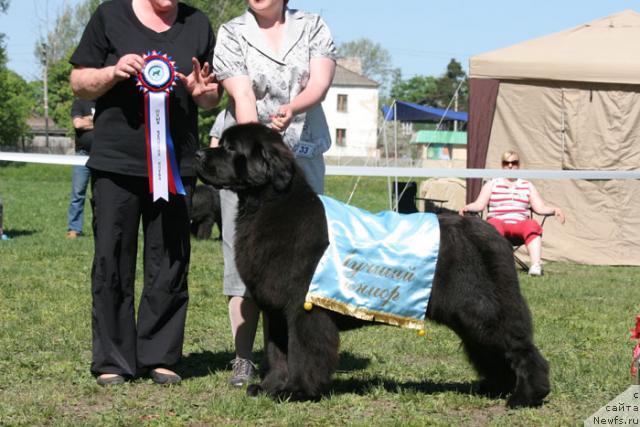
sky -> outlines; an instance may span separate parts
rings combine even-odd
[[[393,68],[400,68],[404,79],[420,74],[438,76],[444,73],[451,58],[458,60],[466,71],[471,56],[570,28],[627,9],[640,10],[640,0],[449,0],[444,1],[422,0],[290,0],[289,6],[321,14],[328,25],[337,44],[365,38],[379,44],[391,54]],[[33,53],[36,41],[46,33],[47,21],[50,29],[64,4],[76,4],[81,0],[11,0],[8,13],[0,16],[0,32],[5,33],[10,68],[29,80],[38,79],[39,67]]]

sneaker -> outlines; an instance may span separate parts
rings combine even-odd
[[[6,234],[0,234],[0,240],[5,241],[10,240],[10,237]]]
[[[69,230],[66,235],[67,238],[70,239],[75,239],[81,235],[81,233],[74,230]]]
[[[248,383],[253,376],[256,369],[256,367],[252,361],[248,359],[240,358],[236,358],[231,361],[233,374],[229,381],[229,384],[234,387],[242,387],[248,384]]]
[[[543,274],[543,270],[541,265],[539,264],[532,264],[528,271],[528,274],[531,276],[542,276]]]

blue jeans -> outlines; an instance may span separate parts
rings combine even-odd
[[[83,229],[84,209],[87,188],[90,177],[91,176],[90,169],[84,166],[73,166],[70,204],[68,210],[68,231],[72,230],[81,233]],[[89,155],[85,150],[79,150],[75,153],[78,155]]]

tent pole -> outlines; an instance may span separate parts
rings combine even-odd
[[[388,166],[389,156],[387,133],[387,122],[388,116],[390,111],[392,111],[390,107],[383,119],[383,141],[385,153],[385,167]],[[392,197],[391,177],[387,175],[388,195],[389,210],[393,210]],[[394,107],[396,101],[394,100],[391,107]]]
[[[397,116],[397,103],[394,99],[393,107],[394,115],[394,165],[397,169],[398,165],[397,132],[397,125],[398,121]],[[398,208],[398,176],[394,176],[394,186],[395,198],[396,202],[393,210],[397,212]]]
[[[458,100],[459,102],[458,95],[458,90],[460,86],[458,86],[458,88],[454,94],[454,111],[457,112],[458,110]],[[454,131],[458,131],[458,121],[456,120],[454,120]]]

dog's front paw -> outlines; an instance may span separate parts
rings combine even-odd
[[[508,395],[513,389],[513,384],[503,383],[496,381],[492,381],[487,379],[483,379],[480,383],[477,390],[478,394],[486,397],[491,399],[502,398]]]
[[[544,401],[544,396],[533,396],[529,394],[515,392],[511,395],[507,401],[507,407],[512,409],[526,407],[538,407],[542,405]]]
[[[264,392],[263,388],[258,384],[250,384],[247,388],[246,393],[249,396],[254,397]]]

